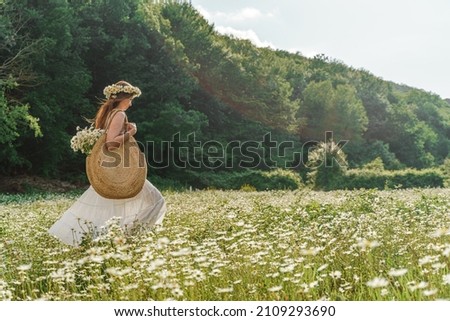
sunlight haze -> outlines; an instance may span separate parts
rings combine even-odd
[[[311,57],[317,54],[323,54],[358,69],[365,69],[377,76],[400,84],[404,84],[437,94],[444,98],[450,98],[450,43],[447,38],[450,30],[450,1],[440,0],[421,1],[387,0],[376,1],[346,0],[333,1],[327,0],[270,0],[266,1],[238,0],[227,1],[193,0],[192,4],[209,22],[213,23],[218,32],[250,40],[257,46],[298,52],[307,57]]]

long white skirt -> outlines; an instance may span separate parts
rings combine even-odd
[[[69,245],[78,246],[86,234],[93,238],[104,232],[106,223],[114,217],[119,221],[122,228],[129,230],[138,224],[144,224],[148,226],[157,224],[161,224],[166,212],[166,206],[164,198],[156,187],[146,180],[142,191],[132,198],[116,200],[112,199],[107,199],[101,196],[90,186],[81,196],[62,216],[49,230],[49,233]]]

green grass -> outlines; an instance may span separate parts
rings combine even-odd
[[[112,222],[108,235],[77,248],[73,248],[62,244],[47,234],[47,230],[78,197],[77,193],[66,194],[0,195],[0,300],[225,300],[427,300],[450,299],[450,189],[378,191],[372,190],[319,192],[306,190],[259,192],[227,191],[165,192],[168,210],[162,227],[142,230],[131,236],[126,235]]]

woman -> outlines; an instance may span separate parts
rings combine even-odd
[[[131,198],[117,200],[102,197],[90,186],[82,195],[49,230],[49,233],[69,245],[79,246],[85,236],[95,238],[106,230],[105,225],[114,217],[118,218],[121,227],[128,231],[141,224],[152,225],[162,223],[166,210],[165,200],[161,194],[147,179],[142,189],[137,195]],[[96,128],[107,130],[106,146],[111,152],[137,133],[137,126],[133,123],[128,123],[125,111],[132,106],[132,100],[141,94],[140,89],[124,81],[120,81],[115,84],[105,87],[104,92],[106,99],[99,109],[94,120]]]

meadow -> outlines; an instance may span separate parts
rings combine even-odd
[[[142,229],[128,236],[111,220],[108,233],[77,248],[66,246],[47,234],[47,228],[79,197],[78,193],[51,193],[24,195],[0,195],[0,300],[443,300],[450,299],[450,189],[368,190],[324,192],[301,189],[293,191],[230,191],[212,190],[179,192],[165,191],[168,211],[162,226]]]

